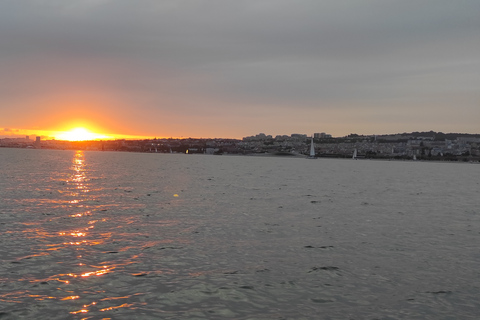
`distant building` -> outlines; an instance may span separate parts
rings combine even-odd
[[[329,138],[333,137],[329,134],[327,134],[324,132],[320,133],[314,133],[314,138],[317,139],[321,139]]]
[[[307,135],[305,134],[299,134],[293,133],[295,134],[291,134],[291,138],[294,139],[306,139],[307,137]]]
[[[244,137],[243,140],[244,141],[262,141],[272,139],[272,137],[271,135],[267,135],[263,133],[260,133],[255,136]]]
[[[471,142],[478,143],[480,142],[480,138],[474,137],[459,137],[456,139],[460,142]]]

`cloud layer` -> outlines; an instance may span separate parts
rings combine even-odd
[[[106,130],[119,133],[165,136],[214,136],[239,137],[263,131],[272,134],[307,133],[324,131],[339,135],[355,132],[368,134],[422,130],[430,130],[478,133],[480,114],[480,2],[475,0],[446,1],[442,0],[411,1],[349,0],[344,1],[270,0],[240,1],[218,0],[133,1],[121,0],[60,1],[54,0],[18,1],[9,0],[0,2],[0,127],[54,129],[75,118],[95,123]]]

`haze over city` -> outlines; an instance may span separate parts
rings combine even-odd
[[[58,139],[72,137],[71,130],[80,127],[88,129],[94,138],[131,137],[214,137],[239,138],[262,132],[274,135],[280,134],[326,132],[338,137],[351,133],[376,134],[432,130],[446,132],[480,133],[480,103],[480,2],[475,0],[377,1],[260,0],[232,1],[227,0],[147,1],[102,0],[76,1],[47,0],[43,1],[0,1],[0,137],[39,135]]]

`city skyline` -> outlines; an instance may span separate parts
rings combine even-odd
[[[28,137],[14,139],[0,139],[0,148],[50,149],[65,150],[111,151],[119,151],[153,153],[171,153],[221,155],[221,154],[248,155],[285,156],[305,157],[308,153],[310,159],[319,157],[326,158],[377,159],[418,160],[449,161],[458,161],[474,163],[478,163],[480,159],[480,135],[435,132],[416,132],[399,134],[367,136],[352,134],[348,136],[336,138],[326,133],[315,133],[311,138],[304,134],[279,135],[274,137],[263,133],[238,139],[209,138],[205,139],[195,138],[173,139],[169,138],[132,140],[96,140],[80,141],[58,140],[42,140],[39,136],[33,140]]]
[[[194,137],[190,136],[174,137],[162,137],[158,136],[152,137],[142,137],[128,136],[120,137],[98,135],[82,128],[75,128],[69,131],[62,132],[58,137],[37,135],[26,135],[14,134],[6,136],[0,136],[0,141],[9,141],[13,142],[17,141],[26,142],[40,141],[63,142],[91,142],[114,141],[126,141],[124,140],[137,141],[170,140],[235,140],[239,141],[244,140],[253,140],[300,139],[318,139],[325,140],[360,139],[367,138],[376,140],[377,138],[382,139],[394,140],[398,139],[403,140],[405,137],[417,139],[435,139],[440,137],[440,140],[445,139],[451,139],[455,140],[459,137],[468,137],[476,139],[480,137],[480,133],[443,132],[427,131],[397,132],[396,133],[374,134],[351,133],[343,136],[334,136],[325,132],[317,132],[310,134],[298,132],[289,134],[282,134],[274,135],[262,132],[238,138],[222,137]]]
[[[239,138],[262,132],[273,135],[324,132],[340,137],[351,133],[374,135],[427,130],[476,134],[480,132],[480,93],[477,88],[480,81],[480,40],[480,2],[471,0],[451,1],[342,1],[235,1],[221,0],[138,2],[98,0],[69,2],[48,0],[44,1],[7,1],[0,4],[0,137],[42,136],[49,137],[69,133],[72,129],[82,127],[99,136],[118,138],[186,137]]]

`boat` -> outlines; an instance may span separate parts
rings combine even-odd
[[[355,147],[353,154],[352,159],[357,160],[357,150]]]
[[[311,141],[310,152],[308,157],[306,158],[311,159],[315,159],[318,158],[314,155],[316,154],[315,151],[313,139],[313,137],[312,135]]]

